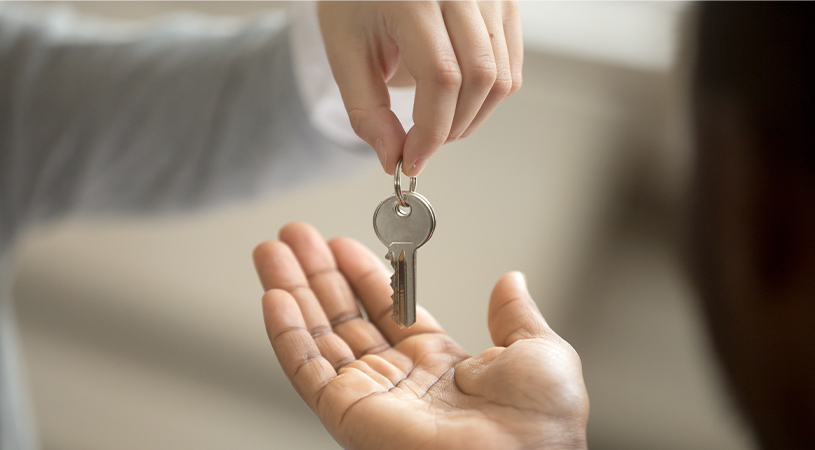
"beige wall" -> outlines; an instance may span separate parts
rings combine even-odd
[[[751,446],[722,393],[691,291],[676,258],[677,213],[688,161],[676,95],[677,73],[642,72],[540,53],[528,53],[523,90],[500,107],[492,119],[470,139],[444,147],[421,177],[418,190],[431,200],[439,219],[435,235],[420,252],[419,299],[470,352],[479,352],[491,344],[486,328],[486,306],[491,286],[501,274],[515,269],[527,272],[532,292],[551,325],[577,348],[582,357],[591,400],[590,439],[591,448],[738,449]],[[171,218],[66,222],[30,232],[22,245],[15,288],[31,384],[43,442],[48,449],[237,448],[335,448],[335,444],[293,392],[278,367],[264,333],[259,306],[260,292],[249,257],[254,244],[273,237],[280,226],[295,219],[313,223],[328,236],[349,235],[385,254],[370,225],[373,209],[392,189],[391,179],[373,163],[356,173],[282,193],[274,198],[196,215]],[[130,5],[78,4],[81,9],[144,17],[166,8],[201,8],[210,12],[247,14],[267,4],[148,4]]]

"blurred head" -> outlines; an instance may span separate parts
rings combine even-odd
[[[807,3],[703,3],[700,16],[694,94],[697,159],[693,217],[696,275],[713,341],[735,395],[764,448],[815,448],[815,115],[813,10]]]

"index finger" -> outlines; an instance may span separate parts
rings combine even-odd
[[[352,19],[343,15],[348,13],[348,9],[340,3],[324,2],[319,8],[326,52],[354,132],[375,150],[386,173],[393,173],[404,143],[405,132],[398,118],[391,109],[390,96],[385,82],[381,57],[377,53],[378,49],[369,42],[360,37]]]
[[[394,28],[392,35],[398,46],[402,58],[408,70],[416,81],[416,93],[413,113],[414,125],[407,134],[402,155],[405,175],[416,176],[423,169],[429,159],[448,138],[454,118],[457,101],[462,81],[462,75],[444,20],[441,10],[435,2],[414,2],[408,11],[404,11]]]

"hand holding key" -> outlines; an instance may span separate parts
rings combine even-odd
[[[517,91],[522,84],[523,43],[518,1],[450,2],[446,1],[374,2],[332,2],[319,2],[318,13],[327,55],[354,131],[376,151],[386,172],[393,174],[397,160],[403,157],[407,175],[416,176],[422,171],[431,156],[445,143],[461,139],[472,134],[510,94]],[[406,132],[393,112],[386,84],[417,85],[413,113],[414,126]]]
[[[352,239],[338,238],[327,244],[313,227],[297,222],[280,230],[280,240],[263,243],[254,250],[255,265],[264,288],[263,309],[266,329],[281,366],[300,395],[342,447],[353,449],[447,449],[584,448],[588,405],[579,358],[572,348],[550,329],[530,297],[520,274],[505,274],[495,286],[489,303],[488,328],[495,346],[476,356],[469,356],[420,305],[416,310],[416,325],[403,329],[391,320],[390,273],[377,256]],[[363,318],[355,299],[360,299],[369,320]]]

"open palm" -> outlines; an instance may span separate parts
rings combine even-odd
[[[333,436],[346,449],[377,449],[584,448],[588,403],[579,359],[573,349],[549,328],[528,293],[520,273],[505,275],[494,287],[489,306],[489,330],[496,346],[473,358],[448,336],[428,312],[418,306],[416,325],[402,329],[391,320],[390,274],[378,257],[356,241],[340,237],[327,244],[314,228],[300,222],[282,228],[279,241],[269,241],[255,248],[254,261],[265,291],[263,309],[267,332],[278,359],[295,388]],[[357,306],[358,298],[364,308],[368,321]]]

